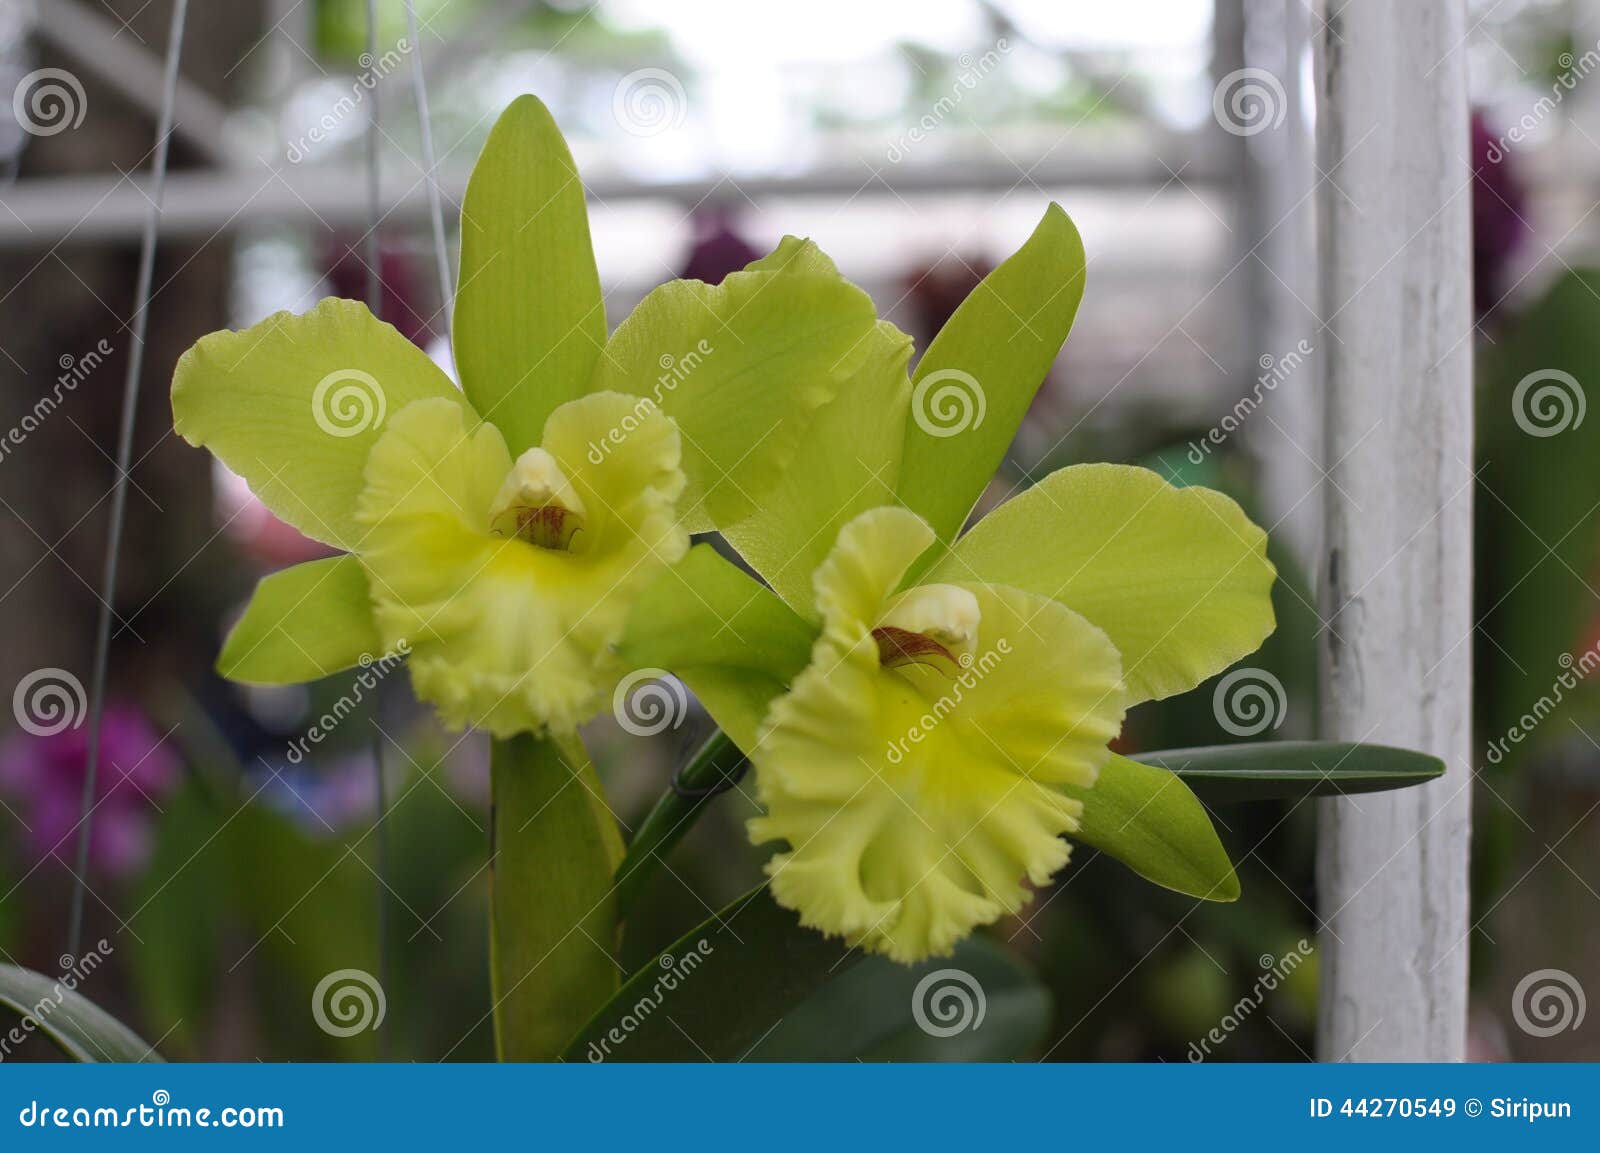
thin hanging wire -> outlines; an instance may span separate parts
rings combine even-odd
[[[374,700],[373,764],[376,808],[374,830],[377,851],[376,888],[378,949],[380,987],[390,986],[388,893],[389,885],[389,850],[386,824],[388,805],[384,771],[383,738],[381,725],[383,693],[380,685]],[[382,319],[381,253],[378,238],[381,217],[379,147],[381,120],[376,78],[370,87],[365,156],[367,183],[368,229],[366,240],[366,292],[368,308],[376,318]],[[378,28],[376,0],[366,0],[366,37],[367,59],[378,60]],[[379,1031],[379,1055],[388,1057],[387,1035]]]
[[[425,168],[435,258],[446,339],[451,336],[453,311],[453,289],[444,226],[441,194],[439,186],[419,28],[414,0],[405,0],[409,36],[413,53],[412,81],[419,119],[422,157]]]
[[[168,147],[173,130],[175,100],[188,0],[175,0],[172,11],[153,164],[150,204],[144,222],[125,380],[103,581],[92,668],[87,762],[81,803],[76,852],[76,872],[69,913],[68,956],[79,956],[102,732],[114,600],[118,581],[118,564],[125,519],[127,492],[153,277],[153,267],[167,171]]]

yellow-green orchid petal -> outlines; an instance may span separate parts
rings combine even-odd
[[[328,298],[301,317],[281,311],[243,332],[220,331],[203,337],[179,359],[172,383],[174,429],[191,444],[205,447],[248,482],[261,501],[279,517],[312,538],[350,551],[362,533],[354,518],[367,455],[384,430],[386,421],[412,401],[428,397],[460,398],[452,383],[424,352],[355,301]]]
[[[370,577],[376,624],[387,644],[409,643],[414,687],[452,725],[476,724],[499,736],[547,728],[565,734],[600,710],[621,670],[614,652],[633,596],[687,549],[687,536],[676,518],[675,503],[683,488],[677,432],[667,418],[652,412],[634,422],[628,435],[596,463],[587,452],[593,439],[634,411],[634,399],[606,392],[568,403],[551,414],[542,443],[514,462],[499,431],[489,423],[473,424],[463,404],[438,400],[418,402],[397,414],[371,454],[357,514],[368,531],[359,553]]]
[[[1276,571],[1266,556],[1266,536],[1231,499],[1210,489],[1175,487],[1149,469],[1096,463],[1061,469],[984,517],[923,579],[931,581],[986,581],[1017,587],[1064,603],[1105,631],[1122,655],[1123,673],[1134,702],[1167,697],[1190,689],[1257,648],[1275,627],[1270,592]]]
[[[865,356],[876,321],[872,300],[842,277],[810,242],[787,237],[776,252],[715,286],[679,279],[653,290],[617,328],[596,365],[591,387],[631,394],[649,408],[659,407],[677,423],[683,438],[686,515],[691,532],[731,524],[751,514],[793,458],[817,410],[833,398]]]
[[[372,619],[367,576],[358,559],[348,554],[303,563],[267,576],[260,581],[243,615],[231,630],[216,663],[219,673],[233,680],[258,684],[288,684],[315,680],[383,654],[383,646]]]
[[[483,418],[495,422],[515,455],[537,443],[547,418],[556,406],[583,394],[607,333],[606,316],[591,243],[583,187],[567,145],[547,108],[535,96],[522,95],[511,103],[497,121],[472,172],[462,206],[460,280],[453,321],[454,354],[464,390]]]
[[[1064,864],[1081,805],[1059,790],[1091,784],[1124,715],[1118,653],[1102,632],[1059,603],[1017,590],[987,585],[920,586],[897,596],[894,588],[935,534],[924,521],[904,509],[878,509],[848,524],[814,580],[824,625],[809,666],[773,704],[751,754],[765,815],[750,822],[752,839],[788,843],[767,866],[775,899],[799,912],[802,923],[905,963],[948,951],[974,927],[1015,911]],[[934,621],[942,607],[949,615],[945,636],[974,627],[971,650],[951,672],[919,658],[915,643],[883,644],[888,622]]]

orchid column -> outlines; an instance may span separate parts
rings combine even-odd
[[[1465,6],[1460,1],[1355,0],[1328,6],[1315,33],[1322,310],[1326,326],[1326,532],[1320,578],[1324,614],[1322,716],[1326,736],[1420,748],[1446,760],[1447,774],[1422,789],[1320,802],[1319,883],[1323,970],[1318,1056],[1330,1060],[1459,1059],[1463,1056],[1469,919],[1467,881],[1470,802],[1471,517],[1472,513],[1470,197]]]

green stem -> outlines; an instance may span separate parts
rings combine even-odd
[[[728,781],[735,779],[745,763],[744,755],[719,728],[708,738],[647,816],[632,839],[617,873],[617,916],[624,919],[662,859],[687,833],[712,799]]]
[[[623,850],[617,829],[601,797],[599,782],[580,746],[528,734],[492,743],[491,983],[497,1056],[504,1060],[553,1059],[618,987],[616,899],[612,876]]]

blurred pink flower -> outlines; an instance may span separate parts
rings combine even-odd
[[[90,867],[98,873],[124,877],[140,868],[148,860],[158,801],[178,784],[181,765],[174,749],[136,706],[109,702],[102,720],[102,742],[90,847]],[[88,751],[89,727],[86,723],[46,737],[15,731],[0,746],[0,792],[15,818],[21,821],[30,857],[39,861],[53,852],[65,863],[74,860]],[[11,820],[0,813],[0,822]]]

